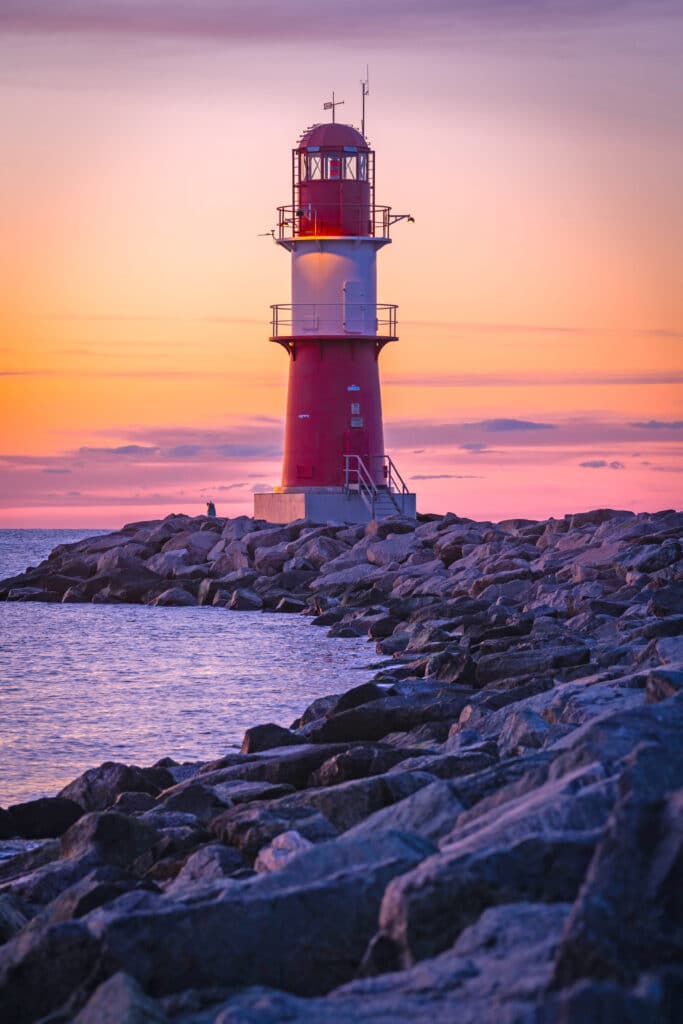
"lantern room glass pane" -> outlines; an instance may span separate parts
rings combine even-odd
[[[320,154],[314,154],[308,153],[306,156],[306,174],[305,176],[307,180],[319,180],[322,176],[322,159]]]
[[[325,178],[335,180],[341,178],[342,161],[340,154],[329,154],[325,156]]]
[[[363,181],[367,180],[367,153],[358,153],[358,171],[357,176],[358,180]]]
[[[356,180],[357,160],[356,153],[352,155],[345,155],[344,160],[344,179]]]

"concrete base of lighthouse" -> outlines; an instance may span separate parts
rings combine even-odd
[[[261,493],[254,494],[254,517],[271,523],[284,524],[299,519],[307,519],[315,523],[336,522],[364,524],[372,519],[372,513],[359,494],[346,492],[341,489],[288,491]],[[412,518],[416,518],[416,493],[394,496],[402,512],[398,513],[390,500],[377,502],[375,518],[380,519],[399,514]]]

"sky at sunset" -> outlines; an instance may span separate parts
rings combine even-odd
[[[379,253],[379,301],[399,303],[399,340],[380,356],[386,446],[425,512],[453,512],[474,518],[542,517],[602,506],[651,511],[683,505],[683,4],[678,0],[349,0],[0,0],[0,526],[112,526],[178,511],[199,514],[210,495],[222,516],[251,512],[255,490],[270,490],[280,480],[287,355],[268,341],[270,303],[289,302],[289,256],[269,238],[277,205],[290,202],[290,152],[303,128],[328,117],[321,107],[335,89],[339,120],[360,123],[360,78],[370,64],[367,134],[377,154],[377,201],[416,218],[394,226],[392,244]]]

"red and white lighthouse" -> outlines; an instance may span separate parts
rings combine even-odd
[[[273,306],[272,341],[284,347],[290,359],[282,483],[273,494],[255,494],[255,516],[277,523],[304,517],[315,521],[338,520],[357,523],[398,514],[415,516],[415,495],[409,492],[384,447],[378,357],[383,346],[396,340],[396,305],[377,303],[377,252],[391,242],[390,226],[406,215],[392,215],[390,207],[375,205],[375,156],[363,135],[352,126],[333,122],[307,128],[292,153],[292,204],[280,207],[275,241],[291,254],[291,303]]]

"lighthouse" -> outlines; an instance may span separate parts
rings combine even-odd
[[[334,121],[308,127],[291,153],[291,204],[279,207],[275,242],[291,256],[291,303],[272,305],[271,341],[285,349],[289,363],[282,483],[274,492],[255,494],[255,517],[282,523],[303,517],[318,522],[331,520],[356,523],[398,515],[416,517],[416,495],[409,491],[384,445],[378,356],[385,345],[397,341],[397,305],[377,302],[377,253],[391,242],[390,229],[395,222],[408,218],[375,203],[375,154],[360,131],[334,120],[335,106],[331,105]]]

